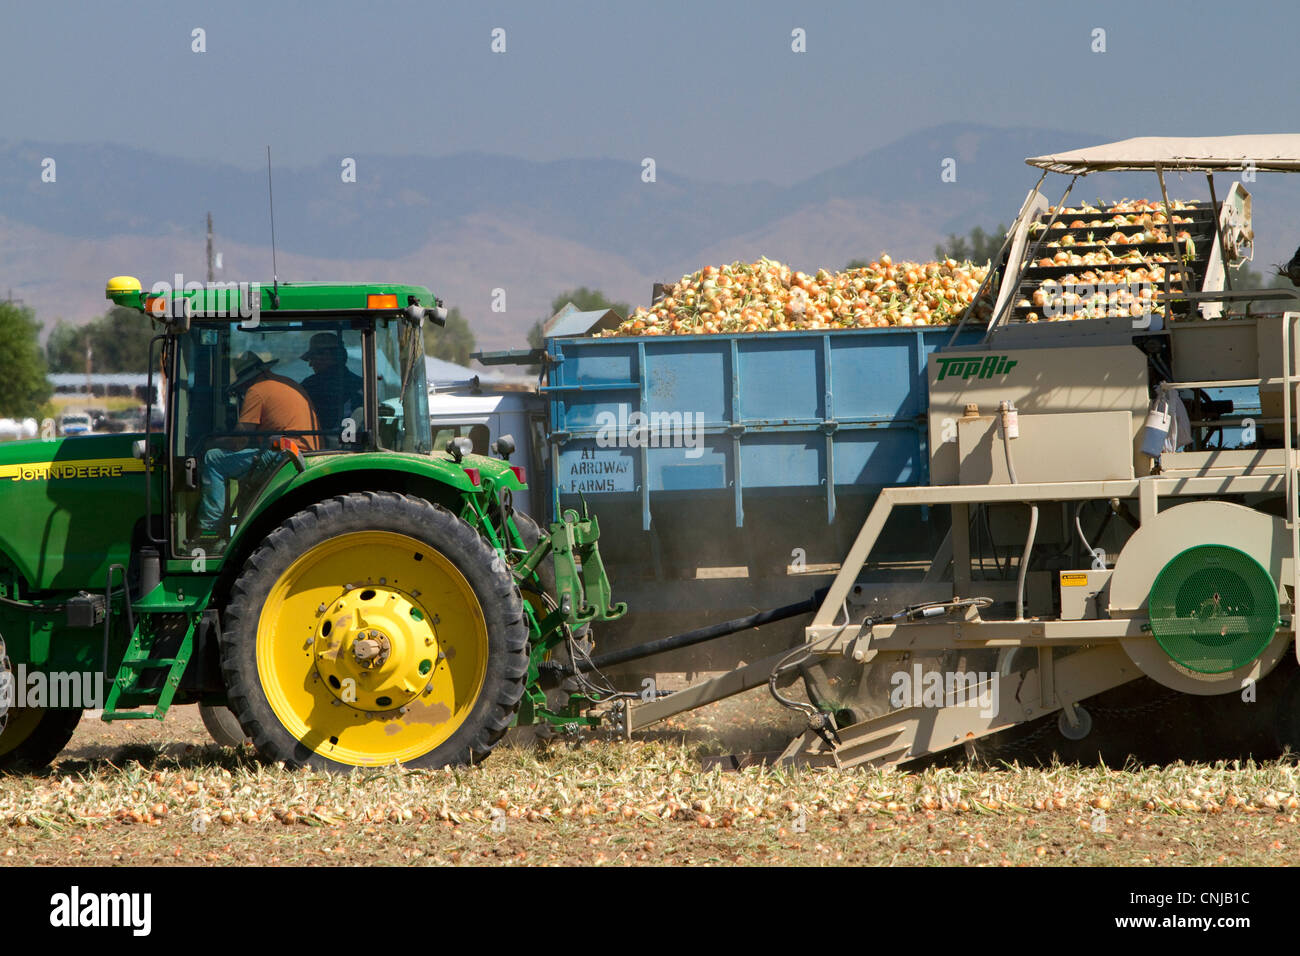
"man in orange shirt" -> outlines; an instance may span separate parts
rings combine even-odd
[[[303,450],[318,450],[319,443],[319,423],[310,399],[296,381],[270,372],[277,359],[268,361],[250,351],[239,356],[234,363],[235,378],[228,390],[242,394],[237,430],[262,433],[251,439],[223,438],[204,454],[201,478],[202,499],[199,511],[200,532],[205,536],[220,535],[227,530],[217,526],[226,508],[225,482],[229,479],[243,477],[278,454],[267,448],[270,439],[280,434],[293,441]]]

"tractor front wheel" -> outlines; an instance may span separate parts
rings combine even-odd
[[[230,707],[264,759],[333,770],[401,763],[415,768],[474,763],[486,756],[510,726],[522,696],[528,661],[522,598],[505,563],[466,522],[426,500],[393,493],[352,493],[317,503],[288,519],[252,554],[233,587],[221,637],[221,659]]]
[[[63,750],[71,739],[82,716],[82,709],[15,708],[7,711],[0,735],[0,773],[36,771],[44,768]]]

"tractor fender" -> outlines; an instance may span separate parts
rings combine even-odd
[[[300,474],[287,464],[272,479],[229,544],[223,559],[221,575],[212,599],[221,607],[228,587],[246,559],[269,534],[292,515],[326,499],[355,492],[388,491],[420,497],[458,514],[463,494],[482,490],[467,478],[463,467],[443,457],[380,452],[309,458],[307,469]],[[465,464],[481,465],[482,473],[506,488],[523,488],[506,462],[493,459],[473,459],[467,455]]]
[[[339,494],[363,490],[407,491],[456,510],[454,504],[461,494],[482,491],[466,473],[465,466],[478,467],[483,475],[505,488],[518,489],[524,487],[510,470],[508,463],[495,459],[467,456],[460,465],[441,455],[424,455],[390,452],[356,452],[307,458],[308,466],[301,474],[286,462],[268,484],[230,544],[230,552],[238,552],[251,542],[259,541],[279,521],[314,502]]]

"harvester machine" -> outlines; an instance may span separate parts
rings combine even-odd
[[[786,748],[783,759],[817,766],[894,765],[959,748],[977,750],[1033,725],[1068,741],[1095,739],[1108,722],[1154,733],[1153,710],[1185,700],[1219,698],[1263,719],[1284,747],[1300,743],[1293,646],[1300,526],[1297,522],[1297,365],[1300,300],[1292,289],[1233,289],[1232,273],[1254,250],[1249,191],[1240,181],[1219,199],[1214,173],[1300,170],[1300,135],[1189,139],[1143,138],[1027,160],[1043,172],[1009,232],[986,286],[993,313],[976,327],[969,312],[946,345],[927,354],[923,379],[929,483],[881,490],[798,644],[665,698],[630,708],[627,730],[765,683],[778,700],[807,714],[807,731]],[[879,543],[892,518],[912,508],[952,517],[941,544],[885,602],[873,586]],[[1106,171],[1154,171],[1160,199],[1098,204],[1069,201],[1079,177]],[[1165,180],[1170,172],[1207,174],[1209,200],[1172,201]],[[1177,730],[1184,743],[1234,728],[1202,718]],[[1039,190],[1049,173],[1071,176],[1065,195],[1052,206]],[[1127,686],[1127,709],[1099,706],[1121,692]],[[808,693],[797,698],[785,688],[801,676]]]

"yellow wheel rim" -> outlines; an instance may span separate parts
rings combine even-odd
[[[486,675],[488,636],[484,612],[468,580],[443,554],[414,538],[394,532],[370,531],[338,535],[302,554],[276,581],[259,617],[256,641],[258,675],[271,708],[286,730],[313,752],[346,765],[372,766],[411,761],[444,744],[463,723],[481,694]]]
[[[3,731],[0,735],[0,757],[7,755],[28,739],[40,723],[42,717],[45,712],[44,708],[23,707],[25,708],[10,708],[7,715],[8,719]]]

